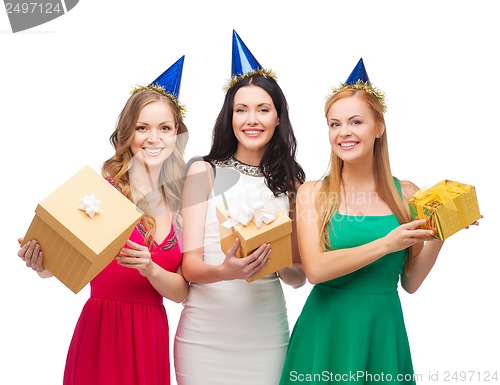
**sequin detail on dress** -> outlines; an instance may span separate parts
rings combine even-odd
[[[247,164],[238,160],[233,155],[225,160],[214,160],[213,163],[218,167],[232,167],[243,174],[248,176],[259,177],[263,177],[264,175],[260,166],[258,166]]]

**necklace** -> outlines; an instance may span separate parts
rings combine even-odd
[[[260,166],[251,165],[240,161],[233,156],[235,155],[231,155],[230,157],[224,160],[215,160],[214,162],[216,166],[221,167],[232,167],[243,174],[248,176],[259,177],[263,177],[264,175]]]

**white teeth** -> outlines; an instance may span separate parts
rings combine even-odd
[[[358,143],[352,142],[343,142],[339,144],[341,145],[339,146],[344,147],[353,147]]]
[[[161,150],[161,148],[144,148],[145,151],[149,154],[154,155],[158,154]]]
[[[262,132],[259,130],[245,130],[244,132],[247,134],[252,135],[256,135]]]

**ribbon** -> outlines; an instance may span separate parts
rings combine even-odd
[[[424,213],[426,208],[432,212],[440,206],[444,206],[448,209],[455,211],[461,223],[465,223],[465,214],[463,210],[458,209],[453,200],[460,194],[466,193],[470,190],[470,186],[459,182],[448,180],[444,180],[429,188],[423,189],[416,192],[413,196],[418,204],[416,206],[418,218],[424,218],[428,216]],[[431,214],[431,220],[430,227],[437,227]]]
[[[253,220],[258,228],[262,227],[262,223],[268,224],[275,220],[279,209],[272,193],[269,189],[265,188],[265,184],[259,185],[252,191],[241,189],[236,190],[227,201],[226,211],[229,219],[222,223],[221,225],[229,229],[238,224],[246,226]]]
[[[91,195],[86,195],[82,198],[80,198],[81,202],[80,206],[78,208],[81,210],[85,211],[90,218],[93,218],[96,213],[102,212],[102,209],[100,207],[101,200],[99,200],[95,198],[95,194],[89,194]]]

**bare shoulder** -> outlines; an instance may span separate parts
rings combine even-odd
[[[313,194],[318,192],[320,188],[321,184],[321,181],[315,180],[311,181],[307,181],[300,185],[298,189],[298,194]]]
[[[320,189],[322,181],[307,181],[300,186],[297,192],[297,204],[301,204],[304,208],[305,207],[315,202],[319,193],[320,193]]]
[[[187,171],[187,176],[206,172],[212,169],[211,164],[203,160],[199,160],[192,162]]]
[[[410,199],[419,189],[420,188],[413,183],[414,182],[403,180],[401,180],[401,187],[403,195],[406,199]]]

